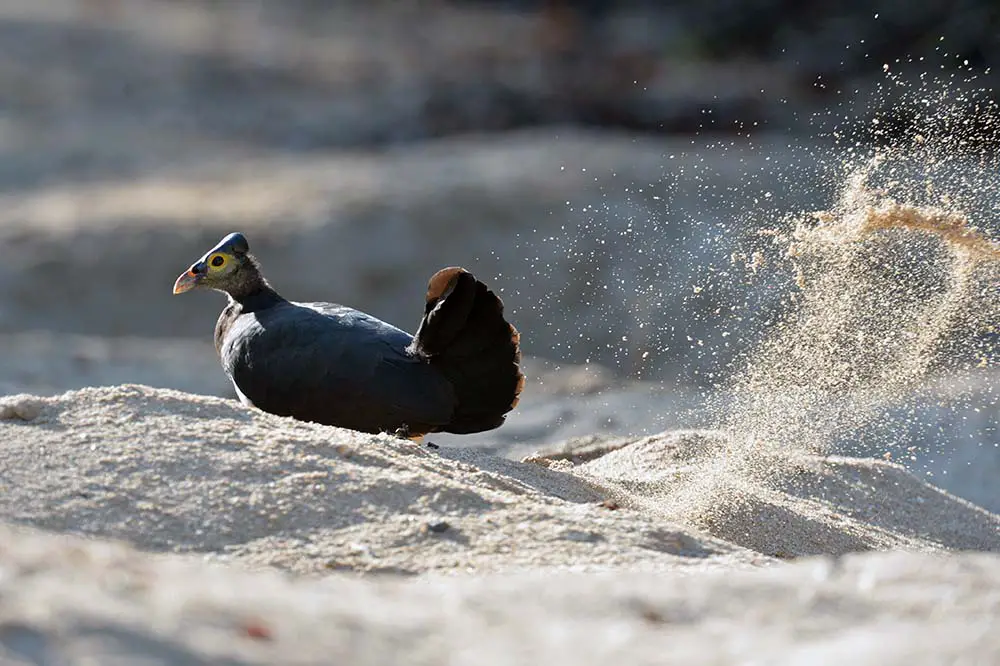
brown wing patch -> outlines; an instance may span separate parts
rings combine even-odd
[[[513,325],[509,325],[511,336],[511,341],[514,347],[514,363],[519,365],[521,361],[521,352],[519,344],[520,340],[520,333]],[[520,399],[520,395],[524,388],[526,379],[524,374],[518,370],[518,381],[514,392],[514,396],[510,408],[512,411],[518,404]]]
[[[427,304],[443,298],[451,293],[457,283],[459,275],[467,272],[464,268],[458,267],[450,267],[439,270],[429,280],[426,298]]]
[[[519,345],[520,339],[520,333],[513,325],[509,325],[511,333],[511,340],[513,345],[515,349],[514,362],[518,365],[521,361],[521,353]]]
[[[510,409],[516,408],[518,404],[520,399],[520,395],[525,385],[526,379],[525,375],[523,373],[519,373],[518,377],[518,381],[517,385],[515,389],[515,394],[511,404]]]

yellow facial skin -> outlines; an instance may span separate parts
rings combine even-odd
[[[234,256],[223,252],[214,252],[207,255],[193,265],[178,277],[173,286],[173,294],[180,294],[200,286],[210,286],[214,279],[229,272],[234,262]]]

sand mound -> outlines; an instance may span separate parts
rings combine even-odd
[[[730,442],[720,432],[673,432],[638,440],[625,446],[615,442],[608,453],[598,457],[587,448],[588,461],[578,468],[579,475],[620,489],[639,510],[698,528],[727,541],[777,557],[843,553],[861,550],[915,549],[919,550],[962,549],[1000,551],[1000,517],[924,482],[899,465],[880,460],[804,455],[767,461],[767,452],[754,462],[757,468],[782,471],[756,478],[744,469],[726,470],[733,462],[726,458]]]
[[[924,483],[896,465],[864,460],[805,458],[780,483],[720,486],[725,475],[713,475],[710,488],[691,481],[690,472],[718,449],[718,433],[675,433],[613,445],[618,449],[577,466],[564,457],[520,464],[472,449],[433,449],[404,441],[304,423],[246,409],[232,401],[134,385],[73,391],[54,397],[13,396],[0,400],[0,451],[6,488],[0,499],[0,519],[57,531],[121,539],[148,550],[203,553],[256,565],[273,565],[300,572],[340,570],[400,572],[510,570],[529,566],[662,568],[763,563],[767,558],[885,548],[1000,550],[1000,518]]]
[[[144,549],[209,553],[226,558],[309,573],[341,569],[414,573],[432,570],[484,571],[532,566],[595,567],[621,566],[658,568],[759,562],[762,558],[742,549],[649,516],[604,508],[605,489],[565,472],[495,458],[473,450],[431,449],[389,437],[377,437],[285,419],[246,409],[232,401],[129,385],[71,392],[52,398],[13,396],[0,401],[0,451],[6,487],[0,502],[0,519],[54,530],[123,539]]]

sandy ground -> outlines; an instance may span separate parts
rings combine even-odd
[[[168,664],[237,663],[594,664],[623,659],[633,663],[836,663],[989,663],[1000,657],[996,619],[1000,604],[1000,517],[921,481],[896,464],[863,459],[802,457],[766,482],[717,474],[699,479],[695,460],[719,444],[720,433],[681,431],[616,442],[577,441],[518,462],[472,449],[439,448],[284,419],[244,408],[233,401],[125,384],[46,397],[23,395],[0,398],[0,518],[7,524],[0,553],[0,593],[5,600],[0,635],[3,663],[143,663]],[[667,501],[693,494],[710,502]],[[86,536],[45,536],[38,529]],[[145,554],[108,542],[127,542]]]
[[[1000,651],[995,619],[1000,609],[1000,563],[994,555],[966,554],[945,558],[909,553],[853,555],[838,559],[822,558],[755,572],[707,572],[695,578],[680,572],[595,574],[537,572],[481,577],[432,577],[411,581],[358,581],[338,574],[319,582],[289,579],[272,572],[254,574],[173,558],[153,558],[116,546],[4,530],[0,564],[5,574],[0,585],[5,601],[0,637],[5,663],[196,664],[454,664],[458,666],[526,664],[722,664],[745,663],[884,666],[994,663]]]

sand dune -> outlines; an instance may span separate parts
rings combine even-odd
[[[800,458],[783,474],[757,479],[704,472],[703,455],[721,444],[716,432],[676,432],[594,446],[582,441],[517,463],[472,449],[435,448],[275,417],[226,400],[134,385],[73,391],[52,397],[20,395],[0,399],[0,467],[3,471],[0,595],[6,600],[0,647],[6,663],[133,663],[141,656],[156,664],[313,663],[598,664],[620,659],[635,663],[844,663],[886,664],[985,663],[1000,657],[996,619],[1000,606],[1000,517],[930,486],[891,462],[844,458]]]

